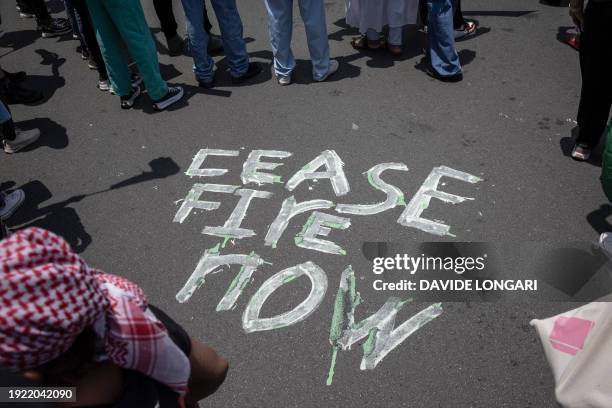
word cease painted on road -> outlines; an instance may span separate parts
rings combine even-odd
[[[263,258],[255,252],[243,253],[226,249],[228,242],[251,239],[274,249],[282,238],[288,239],[286,230],[296,216],[304,214],[308,217],[298,234],[292,237],[295,246],[312,253],[312,259],[277,272],[264,281],[247,303],[242,315],[242,326],[247,333],[283,328],[307,319],[320,305],[328,292],[330,277],[324,267],[318,263],[318,252],[345,257],[347,251],[330,237],[332,230],[341,233],[364,216],[373,216],[388,211],[397,211],[397,228],[415,229],[437,236],[453,236],[451,226],[442,221],[429,219],[424,213],[433,199],[455,205],[474,199],[442,191],[441,178],[450,178],[472,185],[482,180],[476,176],[444,166],[434,167],[409,201],[401,189],[384,181],[385,172],[409,172],[406,164],[399,162],[380,163],[363,172],[373,189],[387,196],[385,200],[373,203],[345,203],[343,197],[351,191],[341,158],[334,150],[325,150],[314,157],[306,158],[302,167],[284,181],[277,169],[287,160],[296,160],[292,152],[276,150],[253,150],[247,155],[239,150],[207,149],[198,151],[185,174],[197,180],[181,201],[173,222],[183,223],[194,216],[196,210],[207,212],[219,209],[224,203],[210,199],[210,195],[228,194],[239,198],[223,225],[205,225],[201,234],[220,238],[216,245],[204,250],[192,273],[175,297],[180,303],[187,302],[209,277],[224,269],[235,271],[235,276],[216,307],[217,311],[231,311],[257,271],[272,264],[272,260]],[[364,340],[361,370],[373,370],[385,356],[420,328],[443,313],[441,304],[432,304],[396,327],[396,315],[409,301],[390,297],[376,313],[360,321],[355,320],[356,311],[362,299],[358,292],[353,267],[348,264],[343,271],[336,271],[335,284],[337,288],[330,325],[331,363],[326,383],[331,385],[338,352],[350,349],[357,341]],[[261,317],[260,313],[267,299],[284,284],[304,276],[301,281],[311,286],[306,298],[294,308],[271,317]],[[264,232],[248,228],[248,217],[258,217],[248,212],[253,200],[267,200],[277,211]],[[318,197],[298,202],[293,194],[305,181],[329,183],[335,197],[334,201]],[[214,156],[232,164],[242,162],[239,185],[218,183],[230,169],[207,167],[207,159]],[[276,202],[270,187],[274,184],[283,185],[287,196]]]

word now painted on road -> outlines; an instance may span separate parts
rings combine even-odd
[[[217,312],[232,310],[244,289],[251,281],[254,273],[265,264],[271,264],[256,253],[222,253],[228,242],[256,237],[255,231],[242,225],[253,199],[271,199],[273,194],[260,188],[265,185],[282,184],[290,194],[307,180],[317,181],[328,180],[336,197],[346,196],[350,191],[342,160],[334,150],[325,150],[308,162],[285,182],[274,171],[294,154],[278,150],[252,150],[244,160],[240,177],[242,186],[207,182],[195,183],[187,194],[175,215],[174,222],[183,223],[195,209],[211,211],[221,208],[222,202],[206,200],[206,193],[223,193],[239,196],[238,202],[222,226],[205,226],[201,233],[220,238],[220,242],[213,247],[205,250],[191,275],[175,297],[180,303],[187,302],[204,283],[207,277],[220,272],[224,266],[236,266],[240,269],[216,307]],[[459,204],[472,199],[439,190],[441,178],[446,177],[472,184],[482,181],[479,177],[444,166],[434,167],[416,193],[407,202],[404,194],[399,188],[384,181],[382,177],[386,171],[408,172],[408,168],[404,163],[389,162],[375,165],[364,173],[371,187],[387,195],[385,200],[374,204],[355,204],[337,203],[319,198],[298,202],[292,194],[279,203],[277,216],[271,221],[263,239],[264,245],[275,249],[294,216],[307,213],[311,214],[300,232],[293,238],[296,246],[307,250],[336,255],[346,255],[345,249],[328,238],[332,230],[346,230],[351,224],[351,217],[371,216],[400,207],[404,208],[396,221],[400,226],[413,228],[438,236],[454,236],[449,225],[441,221],[424,218],[423,214],[433,198],[451,204]],[[329,338],[332,348],[332,361],[327,380],[328,386],[332,383],[338,350],[348,350],[357,342],[364,339],[361,370],[373,370],[385,356],[415,332],[442,313],[442,307],[439,303],[431,305],[396,327],[395,322],[396,315],[409,301],[390,297],[377,312],[359,322],[355,322],[355,312],[362,300],[356,286],[355,276],[352,266],[348,265],[341,275],[334,305]],[[328,277],[324,269],[314,262],[309,261],[285,269],[273,275],[263,283],[248,302],[242,316],[242,327],[248,333],[283,328],[307,319],[322,303],[328,289]],[[310,283],[310,292],[302,302],[291,310],[272,317],[260,318],[260,312],[267,299],[277,290],[287,283],[300,277],[307,277]],[[229,169],[204,167],[206,159],[211,156],[234,158],[240,155],[239,150],[207,149],[197,152],[185,175],[206,181],[227,174]],[[256,184],[257,189],[245,187]]]

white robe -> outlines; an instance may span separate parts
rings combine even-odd
[[[369,28],[381,33],[384,26],[395,27],[401,27],[411,24],[416,24],[419,0],[346,0],[346,21],[348,25],[358,28],[361,34],[365,34]]]

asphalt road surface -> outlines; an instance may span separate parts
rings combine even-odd
[[[118,98],[96,90],[97,75],[81,59],[72,38],[40,39],[33,21],[17,17],[12,0],[0,2],[5,37],[0,40],[3,68],[29,72],[28,86],[45,90],[45,102],[36,106],[12,106],[14,117],[24,127],[40,127],[43,133],[39,144],[25,152],[1,158],[2,187],[24,187],[29,198],[9,224],[15,228],[36,224],[64,235],[92,266],[131,278],[145,288],[151,302],[163,308],[195,336],[214,346],[231,361],[227,383],[201,406],[220,407],[555,407],[554,382],[530,319],[550,316],[572,308],[573,304],[542,302],[488,303],[443,303],[444,313],[400,344],[374,370],[360,371],[361,347],[339,353],[332,386],[326,385],[331,355],[329,332],[340,273],[352,264],[363,300],[357,311],[358,321],[376,312],[391,294],[373,291],[371,265],[361,250],[365,242],[395,242],[412,248],[425,241],[483,241],[504,247],[526,242],[591,242],[607,227],[606,217],[612,212],[600,187],[598,162],[578,163],[567,157],[581,87],[577,52],[557,40],[558,32],[571,25],[566,9],[544,5],[534,0],[464,0],[465,15],[478,19],[482,27],[477,37],[457,44],[466,76],[460,84],[439,84],[421,71],[425,36],[414,29],[407,30],[404,56],[394,59],[384,53],[355,51],[348,42],[357,33],[343,24],[344,2],[337,0],[326,2],[331,54],[340,61],[340,72],[325,83],[312,83],[303,24],[296,18],[293,42],[298,65],[293,86],[279,87],[272,78],[264,2],[238,1],[251,57],[265,65],[264,73],[246,85],[231,86],[224,57],[215,57],[219,64],[218,88],[208,91],[196,88],[189,56],[168,57],[151,2],[143,1],[147,17],[158,41],[162,73],[169,82],[184,85],[187,95],[177,108],[154,114],[145,95],[132,111],[121,111]],[[281,183],[244,186],[273,193],[272,198],[254,198],[241,225],[256,232],[256,236],[228,242],[221,254],[259,254],[267,263],[258,268],[231,311],[214,311],[239,269],[234,266],[209,277],[185,304],[174,299],[193,271],[204,251],[222,240],[201,232],[207,226],[223,226],[240,197],[221,193],[205,193],[201,198],[222,203],[215,211],[194,210],[181,224],[172,219],[194,183],[220,183],[241,186],[242,163],[254,148],[292,152],[274,172],[285,182],[324,150],[334,150],[343,162],[351,192],[338,198],[327,179],[304,181],[291,192]],[[301,213],[292,220],[275,248],[264,245],[264,238],[283,201],[293,194],[298,201],[322,199],[337,203],[366,204],[384,200],[384,194],[372,188],[362,174],[377,163],[404,162],[409,172],[388,171],[383,178],[412,198],[434,167],[444,165],[482,178],[476,184],[445,178],[439,189],[474,199],[454,205],[434,199],[422,216],[448,224],[454,237],[443,238],[397,223],[400,207],[372,216],[344,215],[352,220],[349,229],[331,231],[328,238],[346,250],[346,255],[332,255],[297,246],[295,239],[310,215]],[[329,287],[321,304],[306,320],[286,328],[245,334],[241,321],[246,305],[265,280],[280,270],[308,261],[316,262],[326,273]],[[311,287],[304,276],[281,287],[264,305],[261,315],[267,318],[291,309],[306,297]],[[211,179],[184,175],[196,153],[203,148],[237,150],[238,157],[209,157],[202,166],[228,169],[227,173]],[[396,326],[426,306],[415,302],[398,313]],[[52,12],[62,13],[61,1],[49,2]],[[182,27],[182,10],[177,0],[174,9]]]

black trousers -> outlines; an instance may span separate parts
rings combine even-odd
[[[606,127],[612,105],[612,73],[609,68],[609,63],[612,59],[612,1],[601,2],[590,0],[586,8],[583,32],[581,36],[580,55],[580,63],[582,79],[582,88],[578,116],[579,135],[576,142],[593,148],[597,145]]]
[[[462,13],[461,4],[461,0],[458,0],[456,9],[454,10],[453,21],[453,25],[455,30],[462,28],[465,23],[465,20]],[[419,15],[422,24],[427,25],[427,18],[428,14],[427,3],[425,0],[419,0]]]
[[[160,22],[162,32],[167,39],[174,37],[177,33],[177,23],[173,11],[172,4],[172,0],[153,0],[155,11]],[[204,7],[203,6],[204,28],[207,33],[210,33],[212,26],[208,16],[205,2],[202,0]]]
[[[17,0],[17,5],[21,7],[25,11],[32,12],[35,16],[38,23],[43,23],[48,22],[51,18],[45,2],[44,0]]]
[[[99,47],[93,25],[85,0],[72,0],[72,3],[81,20],[81,34],[83,35],[83,39],[88,49],[90,57],[95,63],[101,80],[107,80],[108,76],[104,61]]]

